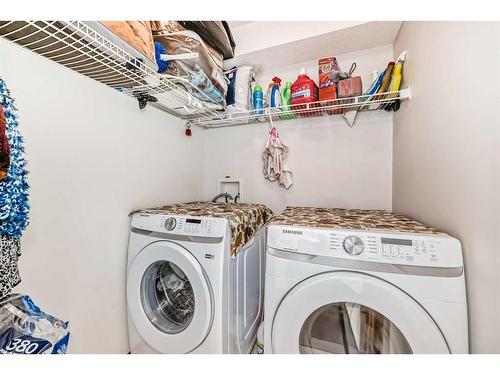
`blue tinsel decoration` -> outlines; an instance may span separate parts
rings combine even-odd
[[[27,163],[24,157],[24,153],[23,138],[18,129],[19,125],[13,99],[3,80],[0,78],[0,105],[2,105],[7,122],[7,135],[10,147],[10,166],[6,177],[0,181],[0,233],[13,237],[20,237],[23,230],[28,226],[28,218],[29,208],[28,194],[29,186],[27,182],[27,176],[28,172],[26,168]]]

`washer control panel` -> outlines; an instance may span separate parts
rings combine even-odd
[[[267,244],[270,248],[315,256],[332,257],[347,259],[407,265],[441,267],[450,267],[463,266],[461,244],[456,238],[443,234],[424,234],[381,231],[377,232],[345,229],[331,230],[327,229],[284,226],[270,224],[268,228]]]
[[[438,261],[438,249],[440,245],[439,237],[433,236],[429,238],[420,237],[416,238],[412,236],[406,238],[399,235],[373,235],[368,233],[364,234],[349,235],[332,232],[330,234],[329,249],[337,253],[341,252],[342,250],[350,255],[354,255],[369,260],[387,261],[393,263],[402,263],[407,264],[424,263],[428,265],[436,264]]]
[[[227,220],[220,218],[198,217],[191,217],[156,214],[147,214],[139,213],[133,215],[131,226],[134,228],[155,232],[204,237],[220,237],[224,236],[226,232]]]

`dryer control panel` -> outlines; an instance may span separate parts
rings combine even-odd
[[[146,230],[154,232],[167,233],[178,235],[183,235],[203,237],[223,237],[226,233],[227,220],[220,218],[198,217],[191,217],[171,215],[140,213],[135,213],[132,218],[131,227],[138,229]]]
[[[270,225],[268,229],[268,246],[275,249],[311,255],[368,261],[372,262],[435,267],[463,267],[461,244],[456,238],[443,234],[423,234],[392,232],[377,232],[341,229],[337,230],[314,228],[304,228],[274,225]]]

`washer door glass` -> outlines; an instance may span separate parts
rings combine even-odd
[[[195,308],[195,299],[193,290],[190,281],[180,267],[172,262],[166,261],[159,261],[149,266],[145,272],[141,282],[141,299],[142,305],[147,316],[151,323],[160,330],[168,334],[176,334],[184,330],[190,323],[193,317]]]
[[[312,312],[305,321],[301,329],[299,339],[299,353],[312,354],[330,353],[337,354],[385,354],[389,353],[408,354],[412,353],[410,346],[400,330],[386,317],[373,309],[366,306],[354,303],[332,303],[319,308]]]
[[[451,353],[441,331],[427,311],[414,299],[396,286],[378,277],[359,272],[343,271],[334,271],[315,275],[302,281],[289,290],[280,303],[272,320],[270,349],[272,353],[393,353],[440,354]]]

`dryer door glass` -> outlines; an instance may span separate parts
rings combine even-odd
[[[148,318],[153,325],[160,330],[168,334],[176,334],[184,330],[190,323],[194,315],[195,301],[193,290],[190,281],[180,267],[172,262],[166,261],[158,261],[149,266],[145,272],[141,284],[141,303]]]
[[[408,354],[412,353],[410,346],[398,328],[386,317],[373,309],[363,305],[352,303],[332,303],[319,308],[309,315],[301,329],[299,339],[299,349],[300,353],[312,354],[325,353],[350,354],[382,354],[387,353]]]

